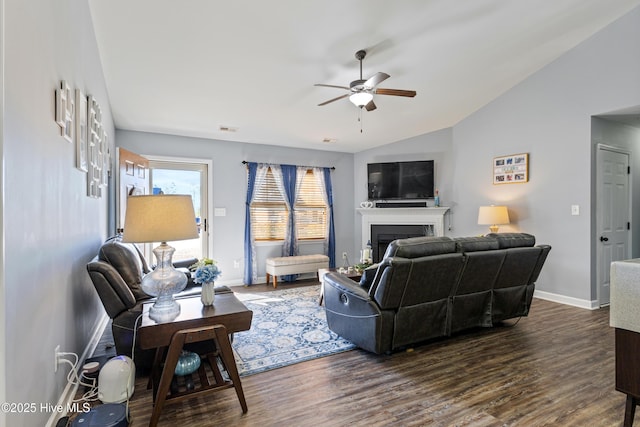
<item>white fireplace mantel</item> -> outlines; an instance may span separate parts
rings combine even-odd
[[[362,247],[365,247],[367,243],[371,238],[371,225],[383,225],[387,224],[400,225],[434,225],[434,236],[444,236],[444,216],[450,207],[423,207],[419,208],[356,208],[362,217]]]

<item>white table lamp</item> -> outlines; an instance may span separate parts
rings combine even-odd
[[[498,225],[505,224],[509,224],[509,219],[508,210],[506,206],[496,206],[492,205],[490,206],[482,206],[479,208],[478,221],[478,225],[490,225],[489,229],[493,233],[497,233],[499,228]]]
[[[159,246],[152,250],[158,262],[156,268],[142,278],[141,287],[146,294],[157,298],[148,315],[155,321],[169,321],[175,319],[180,312],[180,305],[173,299],[173,294],[182,291],[187,283],[187,276],[173,267],[172,258],[175,249],[165,242],[169,241],[186,240],[198,237],[195,214],[191,197],[187,195],[143,195],[128,197],[125,218],[123,242],[142,243],[162,242]]]

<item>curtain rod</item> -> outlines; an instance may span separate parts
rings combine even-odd
[[[319,166],[315,166],[299,165],[295,165],[297,166],[311,169],[312,168],[323,168],[325,167]],[[248,161],[244,160],[241,163],[245,165],[249,163]],[[331,167],[328,169],[335,170],[335,167]],[[264,163],[270,165],[272,164],[266,163]],[[257,162],[260,163],[262,162]]]

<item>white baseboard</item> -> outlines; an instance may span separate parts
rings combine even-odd
[[[216,280],[216,284],[228,286],[244,286],[244,279],[232,279],[230,280],[219,280],[221,281]],[[315,276],[317,279],[317,273],[303,273],[299,274],[299,279],[313,279]],[[266,276],[258,276],[254,285],[265,284],[266,282]]]
[[[82,362],[91,356],[94,352],[101,338],[105,328],[109,320],[108,314],[104,313],[98,321],[92,335],[83,352],[78,359],[78,363],[76,367],[77,374],[79,375],[83,364]],[[67,408],[71,406],[71,403],[77,393],[78,385],[76,384],[67,383],[57,403],[58,407]],[[67,415],[66,409],[62,412],[55,411],[54,410],[46,424],[46,427],[55,427],[55,426],[59,419]]]
[[[591,310],[599,309],[600,307],[597,300],[585,300],[552,293],[543,291],[535,290],[533,297],[549,301]]]
[[[231,279],[229,280],[222,280],[218,281],[218,280],[215,281],[216,285],[233,286],[240,286],[244,285],[244,280],[242,279]]]

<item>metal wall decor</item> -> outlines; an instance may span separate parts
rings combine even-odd
[[[107,187],[111,169],[111,157],[109,140],[102,123],[102,111],[96,99],[92,96],[87,96],[82,90],[76,89],[74,93],[67,82],[63,80],[55,91],[55,121],[60,126],[62,135],[67,141],[76,143],[75,152],[75,167],[86,174],[87,190],[87,196],[94,198],[101,198],[103,189]]]
[[[87,193],[88,197],[101,198],[102,188],[101,182],[102,178],[102,168],[104,163],[103,152],[104,130],[102,126],[102,113],[99,105],[93,96],[89,96],[88,101],[88,163],[87,186]]]
[[[74,96],[68,84],[63,79],[56,91],[56,109],[55,113],[56,117],[56,123],[60,126],[62,135],[68,142],[73,142],[73,139],[75,131],[74,127],[75,119],[75,105]]]

